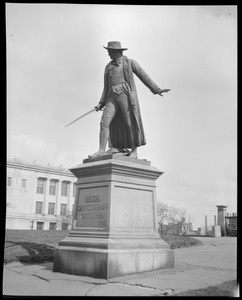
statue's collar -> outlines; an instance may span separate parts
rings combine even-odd
[[[123,60],[123,56],[120,57],[116,59],[113,59],[111,62],[111,64],[116,65],[117,65],[117,66],[121,64]]]

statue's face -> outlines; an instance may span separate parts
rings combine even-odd
[[[118,50],[116,50],[108,49],[108,55],[109,55],[111,59],[115,59],[121,56],[122,56],[122,51]]]

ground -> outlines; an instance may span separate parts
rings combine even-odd
[[[172,270],[167,270],[151,272],[143,274],[122,278],[117,282],[110,280],[101,285],[92,283],[85,283],[87,277],[78,278],[82,283],[83,286],[76,286],[80,291],[78,292],[90,295],[104,293],[110,293],[115,289],[119,288],[122,295],[125,293],[132,295],[137,292],[143,295],[160,295],[167,296],[175,294],[177,296],[235,296],[238,290],[238,285],[235,279],[234,270],[235,263],[233,257],[235,238],[194,238],[186,236],[176,236],[168,235],[162,237],[176,252],[176,267]],[[72,276],[50,272],[54,255],[54,249],[60,240],[64,239],[68,235],[68,231],[7,230],[5,236],[5,245],[4,262],[6,263],[5,274],[5,290],[20,292],[28,294],[28,291],[22,288],[21,281],[32,280],[39,278],[36,287],[31,284],[30,289],[38,288],[37,294],[39,294],[43,283],[48,283],[44,290],[48,287],[51,289],[49,293],[56,293],[55,285],[58,281],[58,277],[69,278],[62,281],[61,286],[58,286],[58,292],[62,287],[67,294],[67,288],[71,284],[75,285],[76,279],[71,281]],[[13,278],[13,276],[19,276],[12,287],[8,277]],[[44,267],[45,263],[49,265],[50,269]],[[15,266],[11,266],[11,262],[19,265]],[[169,283],[169,289],[167,289],[166,283]],[[84,284],[87,289],[85,293]],[[123,283],[122,284],[122,280],[127,280]],[[87,280],[95,280],[91,278]]]
[[[196,297],[203,296],[220,296],[233,297],[237,296],[237,291],[238,285],[236,281],[234,280],[232,281],[228,281],[223,283],[219,285],[211,286],[206,288],[191,290],[185,291],[187,292],[182,292],[178,294],[175,295],[177,296],[198,296]]]

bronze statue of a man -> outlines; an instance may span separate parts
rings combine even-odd
[[[150,89],[153,94],[157,94],[163,97],[162,93],[170,91],[170,89],[160,89],[136,61],[125,56],[123,56],[123,51],[127,50],[127,48],[122,48],[120,42],[116,41],[110,41],[105,49],[108,49],[108,54],[112,60],[105,68],[104,77],[104,87],[102,95],[98,105],[96,106],[96,110],[100,110],[104,107],[100,124],[99,145],[99,150],[95,153],[88,156],[91,157],[98,157],[108,154],[122,152],[131,157],[137,158],[137,147],[146,144],[137,93],[133,73]],[[108,140],[110,149],[105,152]]]

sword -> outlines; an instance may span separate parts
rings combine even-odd
[[[95,108],[82,115],[67,125],[64,127],[66,127],[72,124],[82,118],[91,113],[98,110],[97,109],[95,106]]]

